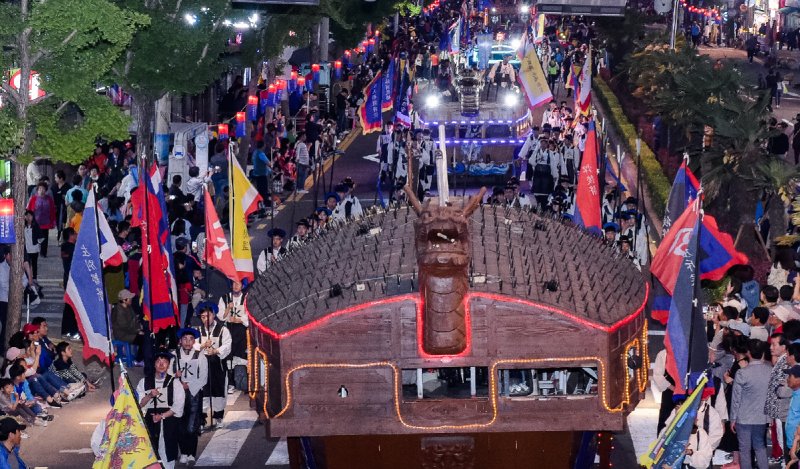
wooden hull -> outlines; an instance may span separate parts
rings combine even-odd
[[[311,438],[310,442],[317,467],[327,469],[492,469],[520,468],[565,469],[573,467],[581,436],[580,432],[517,432],[513,433],[474,433],[454,435],[334,436]],[[304,462],[300,441],[296,438],[289,438],[291,469],[302,469]]]

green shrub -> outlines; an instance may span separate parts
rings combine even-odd
[[[636,142],[638,135],[635,127],[626,117],[618,100],[608,85],[601,77],[597,76],[593,82],[594,97],[600,101],[607,113],[607,118],[620,134],[623,140],[622,144],[626,147],[628,154],[635,155]],[[665,207],[669,194],[671,183],[666,177],[661,166],[652,150],[642,140],[641,149],[641,166],[643,178],[649,190],[652,206],[659,218],[663,217]]]

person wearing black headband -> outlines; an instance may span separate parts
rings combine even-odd
[[[140,398],[139,404],[145,415],[144,419],[154,448],[161,462],[165,469],[173,469],[179,454],[178,439],[179,422],[184,412],[185,396],[184,388],[170,373],[170,365],[173,355],[165,349],[156,353],[155,360],[155,374],[142,378],[137,385],[137,393]]]
[[[178,378],[185,392],[185,402],[183,415],[180,421],[178,440],[180,454],[179,463],[186,464],[195,461],[202,418],[202,405],[203,389],[208,381],[208,361],[195,346],[195,342],[200,339],[200,332],[196,329],[190,327],[180,329],[177,334],[179,341],[179,346],[172,364],[172,369],[176,378]]]
[[[208,363],[208,382],[203,391],[203,409],[210,408],[212,427],[220,425],[223,417],[226,403],[227,375],[224,364],[231,352],[232,340],[228,328],[221,322],[216,320],[219,309],[216,305],[210,302],[205,302],[198,305],[199,315],[201,320],[199,348],[206,356]]]

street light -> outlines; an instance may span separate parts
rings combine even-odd
[[[432,109],[438,107],[440,103],[440,100],[438,95],[432,94],[433,95],[428,95],[425,100],[425,106],[430,109]]]
[[[507,107],[515,107],[518,103],[519,102],[518,98],[516,94],[512,92],[508,92],[504,97],[504,105]]]
[[[195,25],[197,21],[197,17],[193,14],[187,12],[184,16],[185,21],[191,26]]]

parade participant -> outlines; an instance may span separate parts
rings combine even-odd
[[[515,82],[515,70],[513,66],[510,62],[511,55],[504,55],[502,62],[495,63],[491,69],[488,76],[490,83],[494,83],[503,86],[509,86]]]
[[[290,239],[288,245],[288,249],[292,250],[296,249],[300,247],[311,239],[310,231],[311,225],[307,219],[300,219],[296,224],[296,233]]]
[[[429,128],[423,130],[419,144],[419,156],[417,196],[420,201],[423,201],[425,193],[430,190],[435,170],[435,162],[434,158],[435,148],[435,144],[431,139],[431,133]]]
[[[272,240],[272,244],[261,252],[257,261],[257,268],[260,274],[264,274],[273,264],[281,260],[288,252],[286,248],[282,246],[282,243],[285,238],[286,234],[285,230],[278,228],[274,228],[268,231],[267,236]]]
[[[155,363],[155,375],[147,376],[141,379],[137,386],[137,395],[141,397],[139,404],[144,414],[144,418],[152,443],[161,463],[165,469],[173,469],[179,453],[178,442],[179,423],[184,411],[185,397],[184,388],[176,382],[174,376],[168,373],[173,355],[166,351],[156,352]]]
[[[337,221],[345,221],[360,217],[363,213],[360,202],[357,198],[352,195],[351,190],[347,184],[342,183],[335,187],[335,191],[341,200],[333,211],[332,218]]]
[[[390,121],[386,121],[383,125],[383,127],[377,141],[376,147],[376,151],[378,154],[381,167],[380,182],[383,183],[391,172],[389,171],[393,166],[393,148],[392,139],[393,133],[392,124]]]
[[[211,428],[220,425],[223,417],[226,400],[227,375],[224,365],[224,361],[231,352],[232,342],[230,333],[223,323],[216,321],[218,306],[210,302],[205,302],[198,305],[199,316],[201,320],[199,349],[206,355],[208,363],[208,380],[203,390],[203,410],[210,409],[211,419]]]
[[[329,193],[325,194],[324,201],[325,206],[332,214],[341,200],[340,196],[334,191]]]
[[[613,245],[616,243],[618,234],[620,230],[619,224],[612,222],[608,222],[603,225],[604,235],[604,239],[608,244]]]
[[[313,231],[315,235],[318,235],[325,231],[328,227],[328,222],[329,222],[332,211],[326,207],[318,207],[315,212],[316,219],[312,220],[314,221]]]
[[[531,155],[528,161],[529,165],[532,169],[531,189],[534,197],[540,206],[546,206],[548,203],[548,197],[554,187],[554,175],[558,173],[555,167],[556,159],[556,142],[552,140],[547,143],[540,146],[536,152]]]
[[[564,146],[559,154],[558,162],[557,164],[560,178],[566,178],[570,184],[574,185],[577,181],[576,175],[579,169],[581,158],[580,152],[574,145],[574,138],[570,135],[566,135],[564,141]]]
[[[408,176],[408,157],[407,144],[410,138],[408,129],[401,127],[395,133],[396,138],[394,144],[394,161],[393,172],[394,180],[397,181],[401,179],[407,180]]]
[[[226,366],[228,373],[228,384],[227,391],[229,395],[234,392],[234,371],[237,366],[247,367],[247,337],[249,322],[244,306],[244,302],[245,296],[242,291],[242,283],[239,281],[232,281],[232,291],[220,297],[218,305],[219,311],[217,315],[217,319],[224,322],[230,334],[232,342],[230,356],[229,354]]]
[[[185,464],[195,461],[202,418],[202,404],[203,388],[208,380],[208,362],[195,347],[196,340],[200,338],[200,332],[193,328],[183,328],[178,331],[179,345],[176,356],[172,364],[174,376],[180,380],[185,393],[185,403],[182,417],[180,421],[178,441],[180,455],[179,462]]]

